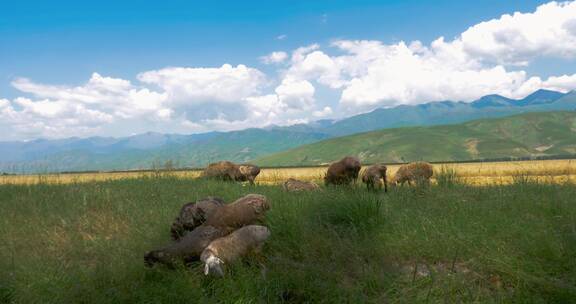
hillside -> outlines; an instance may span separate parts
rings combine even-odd
[[[366,162],[397,162],[421,160],[436,161],[458,161],[478,159],[555,155],[576,153],[576,112],[545,112],[541,113],[527,113],[504,118],[476,120],[461,124],[426,127],[412,127],[388,129],[330,139],[264,157],[255,161],[258,165],[269,166],[291,166],[324,164],[348,155],[356,155]]]

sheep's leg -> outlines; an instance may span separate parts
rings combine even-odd
[[[385,174],[383,178],[384,187],[384,191],[387,192],[388,192],[387,180]]]

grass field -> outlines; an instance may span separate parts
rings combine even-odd
[[[503,184],[512,183],[517,177],[548,183],[560,183],[569,182],[576,183],[576,160],[539,160],[534,161],[486,162],[439,164],[434,164],[435,172],[450,171],[456,175],[460,182],[474,185]],[[154,171],[130,172],[82,173],[52,174],[36,175],[16,175],[0,176],[0,184],[31,184],[42,183],[61,184],[85,182],[104,181],[131,178],[154,177],[161,175],[170,175],[182,178],[197,178],[202,171],[196,170],[188,170],[186,171]],[[321,182],[327,168],[321,167],[283,168],[269,168],[263,169],[256,181],[262,184],[278,184],[293,176],[300,179]],[[388,165],[388,175],[392,176],[400,165]]]
[[[440,174],[439,184],[424,189],[398,188],[388,194],[369,192],[359,187],[344,189],[325,188],[320,192],[288,194],[275,185],[251,186],[185,178],[180,176],[159,174],[145,177],[62,183],[6,184],[0,187],[0,303],[365,303],[466,302],[565,303],[576,302],[576,188],[572,183],[549,184],[516,177],[511,184],[472,187]],[[262,193],[270,199],[272,207],[265,219],[273,234],[264,250],[266,270],[250,260],[234,265],[224,279],[203,278],[199,263],[188,269],[169,270],[161,267],[146,269],[143,263],[143,253],[168,243],[170,224],[183,203],[216,194],[229,202],[248,193]]]

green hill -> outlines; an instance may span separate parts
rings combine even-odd
[[[348,155],[355,155],[365,162],[396,162],[422,160],[433,161],[456,161],[510,157],[544,156],[570,154],[576,154],[576,112],[542,112],[522,114],[499,119],[482,119],[460,124],[428,127],[412,127],[387,129],[330,139],[292,149],[257,159],[255,163],[264,166],[292,166],[324,164]]]

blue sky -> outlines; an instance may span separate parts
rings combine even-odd
[[[485,93],[497,93],[519,98],[532,88],[572,89],[572,79],[549,78],[576,74],[576,59],[568,44],[547,50],[543,45],[566,39],[562,36],[546,38],[529,27],[532,20],[563,19],[557,26],[574,35],[570,16],[553,18],[573,9],[567,5],[548,5],[557,9],[535,14],[536,9],[547,1],[487,1],[117,1],[6,1],[0,5],[0,100],[11,112],[0,117],[14,132],[0,140],[99,135],[119,136],[148,131],[187,133],[309,121],[320,118],[337,118],[370,110],[377,107],[419,103],[446,98],[468,101]],[[449,81],[462,78],[453,72],[478,75],[470,78],[473,94],[464,94],[462,86],[435,93],[444,84],[430,84],[429,78],[438,77],[412,66],[416,64],[434,69],[439,60],[455,61],[440,53],[439,48],[464,53],[460,66],[468,66],[470,73],[454,67],[441,75]],[[494,19],[502,19],[495,30],[488,26],[479,30],[507,40],[490,49],[482,47],[481,41],[458,39],[470,27]],[[219,75],[209,78],[221,83],[223,74],[241,81],[261,82],[247,92],[240,83],[229,84],[239,89],[223,96],[201,89],[211,85],[204,76],[213,72]],[[114,107],[119,104],[129,108],[126,100],[132,98],[116,92],[133,90],[151,103],[137,115]],[[389,53],[402,53],[409,49],[414,56],[428,57],[427,62],[403,62],[403,55],[385,60]],[[510,22],[500,17],[514,12],[535,13],[528,21]],[[282,61],[271,62],[261,58],[272,52],[285,52]],[[534,44],[526,52],[514,38],[518,34]],[[393,75],[386,74],[392,69],[401,69],[404,64],[412,67],[410,77],[397,70]],[[308,47],[299,63],[294,56],[296,49]],[[422,84],[398,82],[413,77],[424,79]],[[436,49],[431,43],[443,36],[446,43]],[[202,68],[219,69],[224,64],[230,64],[233,70],[195,70]],[[72,120],[89,115],[89,126]],[[145,80],[138,76],[151,71],[158,71]],[[108,90],[99,105],[96,100],[102,90]],[[499,77],[501,82],[473,83]],[[411,43],[417,40],[434,55]],[[249,117],[257,109],[263,109],[261,115]],[[247,67],[248,71],[235,70],[239,65]],[[129,81],[129,85],[116,82],[109,79]],[[368,71],[379,63],[381,70]],[[62,123],[63,118],[72,121],[67,125]],[[165,70],[169,68],[181,68],[190,70]],[[138,104],[142,98],[129,101]],[[539,78],[528,83],[533,75]],[[189,81],[198,83],[188,87]],[[389,85],[389,90],[379,89]]]

